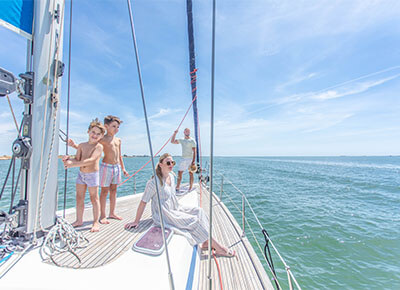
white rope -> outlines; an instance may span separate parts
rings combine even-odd
[[[89,242],[86,238],[82,233],[76,231],[71,224],[64,219],[58,216],[56,225],[53,226],[47,235],[42,245],[40,250],[40,254],[43,260],[49,259],[58,266],[60,265],[55,261],[54,256],[57,254],[61,254],[66,252],[70,252],[81,264],[81,260],[75,252],[78,249],[87,246]]]

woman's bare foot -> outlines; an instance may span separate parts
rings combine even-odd
[[[83,222],[81,221],[76,221],[73,223],[72,224],[73,227],[77,227],[82,226]]]
[[[103,224],[108,224],[111,222],[109,221],[108,221],[106,217],[102,217],[104,218],[100,218],[100,223]]]
[[[92,227],[90,231],[91,232],[99,232],[100,228],[100,224],[98,222],[94,222]]]
[[[203,250],[208,250],[208,241],[205,241],[205,242],[201,244],[200,249]],[[213,249],[215,250],[214,247]]]
[[[122,220],[123,218],[115,214],[111,214],[110,213],[109,218],[113,219]]]
[[[226,251],[220,251],[222,252],[216,251],[215,252],[216,256],[225,257],[237,257],[237,255],[236,251],[231,249],[227,249]]]

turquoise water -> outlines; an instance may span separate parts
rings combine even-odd
[[[303,289],[400,289],[400,157],[216,157],[214,167],[215,171],[221,172],[239,188],[248,198],[261,223],[269,233],[272,240],[290,267]],[[75,182],[77,169],[71,169],[68,174],[67,195],[67,207],[74,206]],[[136,178],[137,193],[143,191],[145,183],[151,173],[151,167],[147,166]],[[148,160],[144,158],[126,158],[124,163],[131,174]],[[241,208],[241,196],[230,184],[224,183],[224,195],[228,195]],[[59,200],[59,209],[63,209],[64,171],[60,163],[59,180],[60,193]],[[120,196],[134,193],[134,183],[132,179],[117,190]],[[224,201],[241,225],[241,215],[229,199],[223,197]],[[260,242],[264,240],[255,220],[249,216],[249,221]],[[0,161],[0,180],[4,179],[9,161]],[[7,209],[9,193],[8,191],[0,202],[0,209]],[[220,176],[215,175],[214,191],[219,194],[221,181]],[[281,281],[286,279],[285,272],[277,271]],[[276,267],[280,267],[277,256],[273,256]]]

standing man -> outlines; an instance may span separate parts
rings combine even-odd
[[[184,139],[175,139],[178,130],[176,130],[172,136],[171,143],[174,144],[181,144],[182,148],[182,159],[179,165],[178,172],[178,178],[176,188],[177,191],[179,191],[180,185],[182,178],[183,171],[189,171],[190,179],[189,191],[192,189],[194,177],[193,178],[193,173],[187,169],[191,166],[195,164],[196,152],[196,142],[190,135],[190,129],[186,128],[184,131]]]

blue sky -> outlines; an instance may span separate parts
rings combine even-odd
[[[289,1],[279,0],[247,1],[221,0],[217,2],[215,104],[215,155],[398,155],[400,146],[400,2],[396,0],[378,1],[359,0],[327,1]],[[74,1],[72,49],[70,128],[72,138],[79,142],[87,141],[87,126],[91,119],[111,114],[119,116],[123,121],[119,135],[122,139],[123,154],[149,154],[126,1],[107,1]],[[156,1],[132,1],[139,51],[154,151],[161,147],[178,125],[191,101],[185,1],[160,0]],[[209,154],[210,126],[211,16],[211,1],[194,1],[195,42],[198,72],[198,102],[203,155]],[[0,66],[17,74],[25,70],[25,53],[26,41],[18,35],[0,27]],[[11,143],[16,135],[7,100],[0,98],[0,154],[10,154]],[[65,130],[67,76],[63,80],[61,128]],[[19,121],[24,107],[16,96],[12,94],[11,100]],[[180,146],[169,144],[164,151],[179,154]],[[192,111],[181,127],[193,128]],[[66,34],[64,45],[64,63],[68,55]],[[69,19],[67,2],[66,29],[68,34]]]

